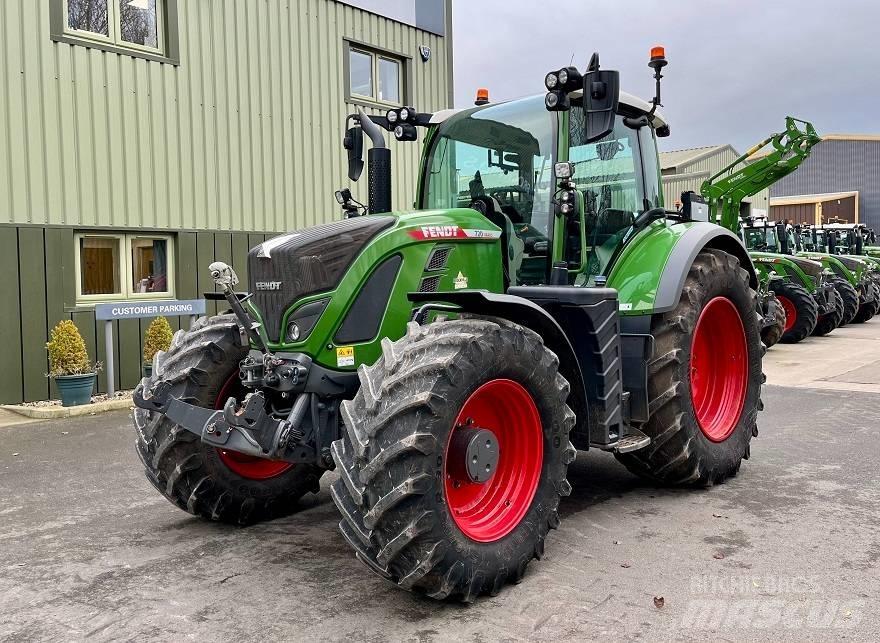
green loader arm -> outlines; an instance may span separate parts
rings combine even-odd
[[[785,131],[771,135],[705,181],[701,187],[701,193],[709,205],[710,213],[716,223],[738,234],[740,217],[740,205],[743,199],[756,194],[792,172],[809,156],[811,148],[822,140],[811,123],[787,116]],[[745,165],[736,173],[725,176],[737,166],[755,155],[767,145],[772,145],[772,151],[751,163]],[[799,124],[805,126],[801,130]]]

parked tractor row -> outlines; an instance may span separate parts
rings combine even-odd
[[[403,588],[431,596],[469,601],[522,579],[531,560],[542,556],[548,531],[560,526],[559,502],[573,491],[565,475],[578,450],[605,450],[636,474],[661,485],[708,487],[736,475],[750,451],[761,403],[764,308],[785,272],[758,269],[741,238],[739,204],[750,189],[729,176],[708,182],[704,197],[687,193],[680,211],[664,207],[656,140],[670,131],[658,108],[665,53],[657,47],[650,54],[657,90],[650,103],[619,91],[619,72],[602,69],[595,54],[584,73],[570,66],[546,74],[546,95],[430,115],[405,106],[382,115],[351,114],[344,142],[352,181],[362,174],[364,133],[373,142],[368,154],[369,203],[364,207],[346,189],[337,194],[345,219],[273,238],[250,250],[248,293],[235,292],[238,279],[232,267],[218,262],[209,267],[231,310],[178,333],[135,392],[137,448],[151,483],[177,507],[208,519],[245,525],[291,513],[302,495],[318,491],[320,477],[331,468],[339,475],[330,486],[344,538],[367,568]],[[391,211],[391,158],[384,133],[413,142],[422,130],[424,139],[416,211]],[[761,183],[781,175],[794,149],[806,155],[813,128],[790,119],[787,131],[771,140],[780,157],[761,167]],[[813,264],[799,259],[810,294],[829,293]],[[834,254],[828,264],[853,265]]]

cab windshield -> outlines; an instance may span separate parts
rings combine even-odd
[[[751,250],[762,251],[775,252],[777,247],[778,241],[775,226],[765,228],[761,227],[753,228],[745,228],[745,239],[747,247]]]
[[[546,110],[542,96],[466,111],[453,116],[443,123],[429,153],[421,206],[426,209],[467,207],[477,197],[493,197],[514,226],[518,236],[547,238],[553,182],[553,115]]]

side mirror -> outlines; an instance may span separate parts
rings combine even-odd
[[[788,241],[786,225],[782,223],[779,223],[775,225],[777,239],[778,239],[780,254],[791,254]]]
[[[863,239],[861,235],[856,230],[855,237],[855,250],[857,255],[862,255],[864,248]]]
[[[584,77],[584,101],[586,124],[586,134],[587,142],[595,141],[605,137],[613,130],[615,116],[618,108],[620,92],[619,72],[610,70],[595,70],[587,73]]]
[[[359,125],[355,125],[347,130],[344,138],[343,145],[348,153],[348,175],[350,180],[357,181],[360,177],[364,166],[363,157],[363,130]]]

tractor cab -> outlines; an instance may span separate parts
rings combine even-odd
[[[564,261],[570,285],[595,285],[597,276],[607,275],[612,258],[641,214],[662,205],[654,128],[666,126],[658,113],[649,122],[647,104],[623,93],[610,131],[598,140],[590,140],[587,130],[587,113],[581,96],[573,96],[568,113],[548,112],[542,97],[532,97],[506,103],[486,105],[453,114],[440,121],[429,138],[418,202],[422,209],[470,207],[479,211],[502,230],[503,259],[510,286],[548,283],[553,264]],[[566,181],[571,189],[560,190],[559,181]]]

